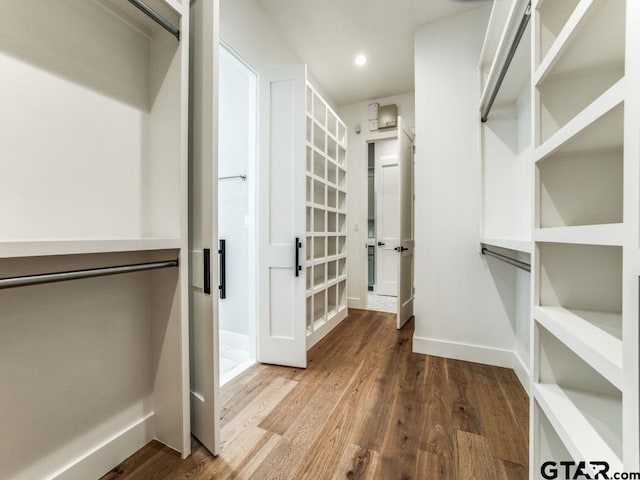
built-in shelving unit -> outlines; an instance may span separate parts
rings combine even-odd
[[[0,90],[0,129],[4,132],[0,148],[0,270],[3,278],[91,269],[171,260],[175,266],[166,269],[11,288],[0,290],[0,382],[9,387],[1,394],[3,435],[0,444],[1,477],[14,480],[40,478],[98,478],[154,438],[186,455],[190,452],[187,223],[189,20],[189,2],[170,0],[145,0],[146,4],[176,28],[172,34],[130,2],[117,0],[61,0],[54,2],[2,1],[3,43],[0,59],[4,87]]]
[[[494,1],[480,59],[481,96],[479,103],[481,126],[481,157],[482,177],[481,192],[482,222],[479,243],[493,252],[517,260],[520,265],[529,264],[532,247],[532,178],[533,174],[531,136],[531,28],[527,25],[518,43],[518,33],[527,9],[527,2],[522,0]],[[514,368],[523,385],[528,389],[530,369],[529,353],[530,341],[530,273],[505,264],[492,256],[485,256],[490,275],[496,276],[501,298],[512,299],[505,306],[505,330],[514,328]],[[513,45],[518,45],[500,85],[499,81]],[[482,118],[493,97],[493,104],[486,119]],[[510,280],[506,282],[502,280],[507,276]]]
[[[612,472],[638,470],[639,435],[638,414],[638,217],[638,133],[640,125],[637,113],[639,97],[631,85],[638,81],[640,61],[626,50],[640,41],[637,34],[631,31],[640,19],[637,2],[624,0],[548,0],[533,2],[533,127],[535,175],[534,243],[533,377],[531,478],[536,478],[541,466],[556,450],[576,461],[608,460]]]
[[[309,349],[347,315],[346,234],[347,193],[346,188],[347,161],[346,156],[346,126],[314,88],[307,82],[306,100],[307,137],[306,141],[307,199],[306,279],[307,291],[307,345]]]

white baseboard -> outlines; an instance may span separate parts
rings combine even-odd
[[[250,340],[248,335],[238,334],[238,333],[222,330],[220,332],[219,341],[221,345],[226,345],[235,349],[250,352]]]
[[[529,372],[526,366],[515,352],[511,350],[438,340],[414,336],[413,339],[413,352],[471,362],[513,369],[520,382],[527,392],[529,392]]]
[[[52,476],[50,480],[82,480],[99,478],[154,439],[154,430],[153,426],[154,414],[152,413],[136,422],[103,443],[75,459]]]
[[[353,297],[348,297],[348,308],[359,309],[363,310],[367,308],[367,303],[366,299],[362,300],[364,299]]]
[[[513,362],[513,369],[520,382],[529,395],[531,396],[530,388],[530,384],[531,378],[529,369],[526,362],[525,363],[515,351],[513,354],[514,359]]]
[[[348,308],[345,308],[334,316],[317,330],[307,336],[307,350],[309,350],[345,319],[348,315]]]

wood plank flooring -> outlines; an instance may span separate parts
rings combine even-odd
[[[104,476],[101,480],[220,479],[262,480],[275,479],[351,480],[356,479],[405,480],[526,480],[528,469],[528,397],[511,370],[411,353],[412,322],[397,332],[393,314],[352,310],[348,318],[309,352],[309,364],[306,370],[264,365],[252,367],[222,389],[222,452],[214,458],[194,438],[192,455],[183,462],[176,452],[156,442],[151,443]]]

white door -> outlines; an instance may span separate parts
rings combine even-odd
[[[414,173],[413,144],[412,135],[405,131],[401,117],[398,117],[398,151],[397,155],[399,160],[399,199],[400,241],[397,245],[396,252],[399,266],[398,271],[398,302],[397,329],[401,328],[414,314],[414,288],[413,284],[414,254],[415,243],[414,238]]]
[[[306,325],[305,270],[303,266],[306,227],[305,208],[306,191],[305,168],[306,111],[305,107],[306,69],[305,65],[295,65],[266,71],[260,74],[259,105],[258,210],[258,339],[257,358],[259,362],[306,368]]]
[[[190,227],[189,242],[191,274],[189,293],[190,301],[190,342],[191,432],[211,453],[218,454],[220,446],[220,415],[218,358],[217,243],[217,175],[218,57],[218,1],[191,0],[192,63],[195,73],[190,91],[192,141],[190,151]]]
[[[400,243],[400,221],[398,213],[400,208],[399,193],[399,172],[397,139],[386,139],[375,142],[374,152],[375,156],[376,198],[376,266],[375,291],[377,295],[397,296],[398,288],[398,261],[395,249]]]

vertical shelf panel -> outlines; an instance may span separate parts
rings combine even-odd
[[[308,83],[306,100],[307,104],[307,138],[308,142],[307,155],[307,200],[314,207],[307,214],[308,240],[312,253],[308,252],[307,257],[314,265],[308,271],[309,281],[307,286],[308,294],[312,296],[312,302],[307,304],[307,308],[314,308],[307,316],[307,321],[312,318],[313,329],[308,328],[307,344],[309,348],[317,342],[346,316],[347,310],[346,281],[346,201],[347,176],[346,126],[315,90]]]
[[[638,204],[629,212],[629,189],[638,190],[638,117],[628,113],[637,110],[640,97],[630,84],[637,84],[640,62],[628,50],[637,47],[638,35],[633,31],[640,18],[640,10],[634,0],[546,0],[539,2],[534,13],[534,72],[531,86],[535,98],[533,130],[536,166],[534,285],[534,383],[532,472],[538,473],[542,462],[550,460],[606,460],[615,472],[638,470],[638,360],[638,347],[637,328],[638,296],[637,273],[628,276],[628,238],[633,238],[637,251],[638,233]]]

